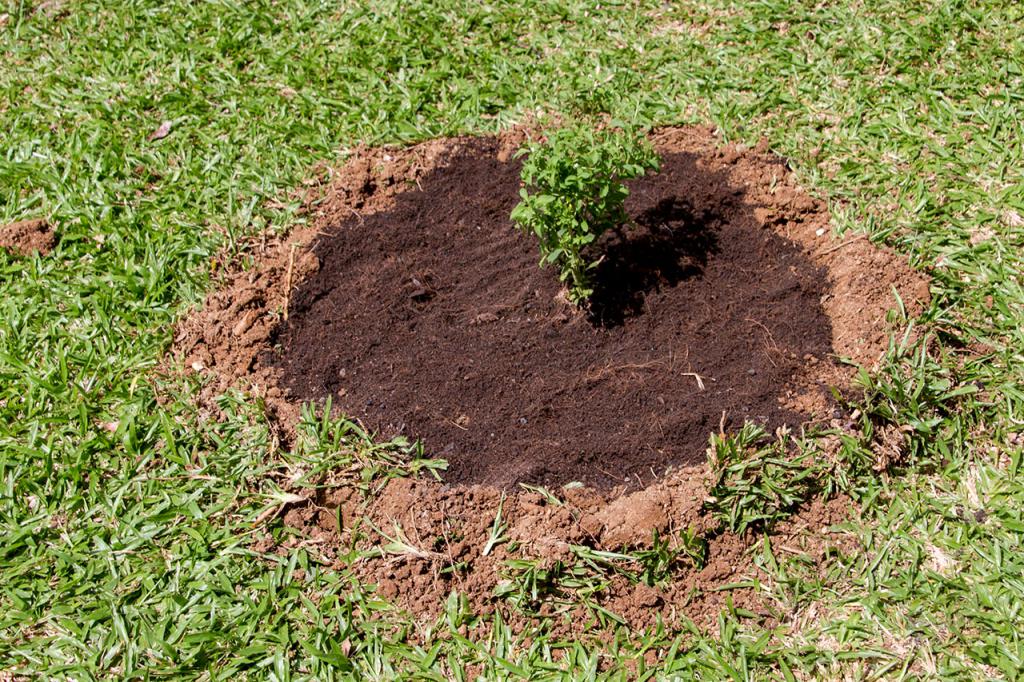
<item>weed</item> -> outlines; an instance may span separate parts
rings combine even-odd
[[[562,584],[568,575],[564,563],[560,561],[549,562],[539,559],[511,559],[506,562],[506,576],[493,591],[496,597],[507,599],[513,606],[535,614],[543,599],[554,597],[563,598],[566,587]]]
[[[488,556],[497,545],[507,542],[508,538],[505,534],[507,527],[502,518],[502,514],[505,498],[503,493],[490,531],[488,539],[482,551],[482,556]]]
[[[689,528],[679,534],[678,542],[673,544],[670,539],[661,537],[658,532],[654,531],[651,548],[633,551],[632,557],[641,567],[640,575],[635,579],[648,585],[653,586],[669,578],[678,564],[683,563],[694,569],[699,569],[704,566],[707,558],[707,540]]]
[[[519,487],[524,490],[541,496],[547,504],[554,506],[561,506],[564,504],[562,500],[545,488],[541,486],[536,486],[520,482]]]
[[[732,531],[741,534],[751,527],[761,528],[787,516],[793,510],[809,498],[814,489],[819,469],[809,454],[802,452],[795,456],[787,456],[788,436],[782,435],[774,441],[768,441],[764,428],[748,422],[735,434],[712,434],[708,452],[711,480],[706,507]]]
[[[376,552],[380,555],[401,556],[423,559],[439,559],[444,556],[436,551],[427,550],[410,540],[398,522],[393,522],[393,531],[390,535],[375,527],[371,526],[375,532],[388,542],[380,545]]]

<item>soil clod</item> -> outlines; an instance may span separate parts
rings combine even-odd
[[[56,244],[56,239],[50,223],[44,219],[28,219],[0,226],[0,249],[6,249],[17,255],[26,256],[36,252],[44,256],[48,254]]]

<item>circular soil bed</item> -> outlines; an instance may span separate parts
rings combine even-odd
[[[592,315],[562,304],[554,270],[539,270],[534,240],[516,233],[507,217],[518,195],[518,165],[512,156],[527,134],[517,129],[497,138],[438,140],[404,149],[358,149],[345,164],[303,190],[313,219],[286,239],[251,245],[256,261],[246,271],[228,266],[224,286],[178,326],[175,355],[205,379],[200,402],[215,414],[218,394],[236,385],[261,398],[281,436],[291,438],[302,401],[332,399],[333,407],[386,436],[424,438],[426,452],[450,461],[445,481],[397,477],[364,489],[358,469],[326,472],[313,488],[299,487],[283,514],[284,534],[271,527],[254,542],[254,550],[286,554],[294,547],[315,547],[321,564],[350,569],[384,595],[429,620],[437,617],[453,588],[467,596],[478,614],[501,608],[514,624],[523,614],[496,596],[511,559],[541,560],[543,566],[571,566],[576,546],[612,550],[650,546],[655,535],[678,544],[681,530],[706,540],[704,561],[673,566],[671,579],[655,589],[615,574],[597,600],[636,628],[662,623],[675,628],[688,616],[710,626],[726,602],[769,614],[753,590],[735,587],[759,575],[747,551],[752,538],[731,534],[704,508],[709,492],[704,455],[709,434],[753,419],[770,427],[821,420],[842,429],[826,388],[847,386],[853,372],[837,356],[870,366],[885,349],[894,288],[914,316],[928,298],[927,278],[909,269],[902,258],[861,238],[833,241],[825,206],[800,190],[783,162],[764,150],[721,145],[707,128],[672,128],[652,135],[664,159],[664,171],[633,183],[627,208],[635,224],[606,238]],[[812,563],[850,542],[830,528],[850,507],[842,498],[813,502],[773,530],[780,546],[799,549]],[[392,528],[419,550],[394,556],[383,550]],[[496,518],[504,519],[508,541],[486,552]],[[577,608],[564,625],[571,636],[590,622]],[[512,485],[523,481],[545,483],[560,499]],[[554,486],[580,480],[595,487]]]
[[[492,484],[581,482],[602,487],[647,485],[669,467],[702,461],[709,432],[751,420],[773,428],[829,417],[828,385],[844,382],[836,355],[871,363],[881,350],[894,285],[912,305],[925,297],[925,282],[894,256],[863,241],[831,242],[826,207],[799,190],[782,160],[759,149],[719,148],[707,128],[663,129],[652,137],[663,158],[662,172],[631,182],[627,210],[634,223],[602,239],[592,309],[586,314],[564,303],[554,268],[539,269],[535,239],[516,232],[508,217],[518,198],[520,163],[511,156],[525,134],[437,141],[400,151],[362,150],[337,173],[318,208],[315,230],[296,233],[290,245],[270,245],[256,270],[240,273],[179,331],[178,345],[194,366],[217,369],[222,380],[250,379],[288,416],[303,401],[332,399],[333,407],[382,436],[423,439],[426,454],[448,460],[447,482]]]

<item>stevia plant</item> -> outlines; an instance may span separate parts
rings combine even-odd
[[[590,273],[601,261],[587,250],[604,232],[628,221],[623,204],[629,193],[624,181],[644,175],[646,171],[660,169],[659,159],[646,137],[637,129],[622,127],[594,127],[582,123],[549,132],[545,141],[532,143],[520,150],[519,155],[526,156],[522,171],[521,201],[511,213],[511,218],[523,231],[537,235],[541,253],[541,266],[554,263],[559,267],[561,281],[567,284],[569,300],[578,305],[584,305],[594,291]]]

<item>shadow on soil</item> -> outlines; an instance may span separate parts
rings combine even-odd
[[[719,252],[718,237],[709,224],[708,216],[697,216],[692,205],[679,197],[665,197],[635,218],[636,227],[617,231],[603,246],[603,259],[595,272],[596,287],[591,299],[591,323],[606,328],[621,326],[627,319],[642,314],[648,293],[674,287],[684,280],[701,276],[710,257]]]

